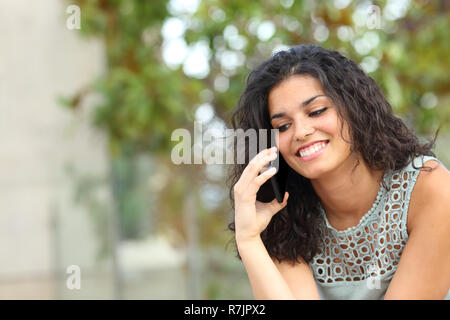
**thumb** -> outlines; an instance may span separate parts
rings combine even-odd
[[[261,230],[264,230],[267,226],[270,221],[276,213],[277,213],[287,205],[287,200],[289,195],[286,191],[284,197],[282,204],[281,202],[280,204],[276,198],[272,201],[268,203],[263,204],[262,209],[260,213],[263,218],[261,221],[262,221],[263,225]],[[258,200],[257,203],[258,205]]]
[[[289,198],[289,193],[286,191],[284,195],[283,202],[279,203],[277,199],[276,198],[272,201],[271,201],[270,205],[272,213],[272,215],[274,215],[284,208],[287,204],[288,196]]]

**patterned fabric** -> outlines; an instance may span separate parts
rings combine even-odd
[[[322,207],[320,209],[323,219],[322,237],[319,251],[310,263],[321,297],[325,299],[382,299],[395,272],[408,238],[406,222],[411,193],[421,169],[414,169],[411,163],[403,169],[393,172],[384,174],[383,178],[390,190],[386,189],[381,185],[375,201],[369,211],[365,214],[357,225],[342,231],[337,230],[331,226]],[[428,160],[438,160],[433,157],[421,156],[414,159],[415,166],[419,168]]]

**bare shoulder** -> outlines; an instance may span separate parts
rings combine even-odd
[[[450,173],[445,167],[434,160],[426,161],[424,165],[433,169],[430,171],[422,170],[420,171],[413,190],[411,196],[408,215],[407,225],[409,235],[415,228],[415,227],[425,221],[432,219],[450,221]]]

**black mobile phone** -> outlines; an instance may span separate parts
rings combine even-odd
[[[257,200],[265,203],[273,201],[275,197],[280,204],[283,200],[286,189],[287,174],[288,170],[287,164],[282,156],[278,150],[278,157],[274,160],[269,163],[268,169],[273,167],[277,168],[277,172],[268,180],[261,186],[257,193]],[[272,133],[270,140],[272,146],[276,146],[275,140]]]
[[[280,159],[278,168],[277,172],[268,180],[261,186],[257,193],[256,200],[266,203],[271,202],[275,197],[280,204],[283,200],[286,189],[287,168],[284,167],[288,165],[284,162],[284,159]],[[276,166],[271,163],[269,164],[269,168]],[[280,158],[282,157],[279,153]]]

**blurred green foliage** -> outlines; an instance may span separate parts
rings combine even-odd
[[[369,28],[367,23],[359,21],[355,13],[366,2],[353,1],[342,10],[336,8],[333,1],[265,0],[261,1],[215,0],[201,0],[195,13],[175,12],[175,16],[184,22],[186,29],[183,36],[189,46],[200,40],[208,42],[211,52],[209,62],[210,72],[203,80],[185,76],[180,65],[176,70],[167,67],[162,56],[163,37],[161,31],[164,21],[173,16],[168,9],[170,1],[162,0],[143,1],[135,0],[114,1],[98,0],[78,0],[74,2],[81,7],[82,26],[81,31],[84,35],[97,37],[103,40],[106,48],[107,72],[93,84],[91,89],[101,94],[103,101],[97,107],[94,115],[96,124],[107,132],[111,140],[113,153],[121,143],[132,143],[144,151],[166,151],[171,145],[168,138],[175,128],[192,127],[193,111],[201,103],[200,92],[205,88],[214,92],[213,105],[218,115],[226,119],[226,114],[235,104],[243,88],[243,82],[249,69],[272,54],[274,49],[281,45],[289,46],[304,43],[317,43],[325,47],[343,51],[357,62],[361,62],[368,57],[377,59],[378,68],[369,74],[381,85],[397,113],[411,117],[411,125],[421,133],[432,133],[440,123],[448,131],[450,104],[449,100],[450,84],[448,72],[450,66],[449,21],[449,1],[412,1],[405,16],[393,21],[383,18],[383,11],[387,1],[373,1],[381,10],[381,22],[380,29]],[[221,61],[225,51],[234,59],[236,52],[243,53],[245,58],[236,69],[225,69]],[[238,51],[232,39],[224,37],[224,29],[233,26],[245,43]],[[272,22],[276,30],[267,40],[257,36],[262,22]],[[220,74],[230,80],[229,89],[224,92],[215,92],[214,81]],[[422,99],[427,92],[439,102],[430,109]],[[361,9],[359,15],[367,21],[370,17],[370,13]],[[345,41],[345,32],[352,32],[351,40]],[[324,40],[320,32],[328,34]],[[339,32],[344,36],[338,37]]]
[[[412,0],[408,1],[329,1],[273,0],[248,1],[236,0],[211,0],[197,1],[184,1],[192,7],[182,6],[183,1],[147,0],[71,0],[81,8],[81,32],[84,36],[99,38],[105,45],[106,70],[98,79],[94,79],[89,90],[77,93],[66,103],[73,108],[78,108],[85,94],[95,92],[101,97],[92,114],[93,122],[106,133],[109,139],[111,158],[132,163],[136,154],[148,153],[157,159],[158,170],[165,172],[165,184],[161,182],[157,192],[157,202],[153,204],[159,227],[176,229],[175,243],[187,237],[182,218],[183,200],[188,193],[195,193],[201,244],[225,243],[231,235],[224,232],[229,215],[229,204],[225,196],[220,205],[213,209],[207,207],[199,197],[200,187],[206,183],[219,186],[227,194],[223,181],[211,181],[205,173],[204,165],[176,166],[170,161],[170,150],[176,144],[170,140],[174,129],[186,127],[192,134],[196,108],[206,102],[213,106],[216,117],[228,123],[230,113],[243,89],[246,76],[251,69],[278,50],[288,46],[309,43],[315,43],[327,48],[339,50],[363,66],[382,88],[394,109],[418,134],[432,135],[440,125],[442,133],[449,132],[450,116],[450,42],[449,1]],[[169,18],[176,18],[185,25],[180,37],[189,48],[200,42],[209,46],[208,71],[205,76],[187,75],[182,64],[169,67],[164,59],[163,47],[168,43],[161,30]],[[141,206],[141,201],[130,195],[132,178],[137,172],[127,172],[128,178],[118,178],[122,183],[122,192],[118,197],[121,219],[127,230],[124,234],[133,238],[133,223],[140,223],[137,212]],[[134,166],[125,166],[127,171]]]

